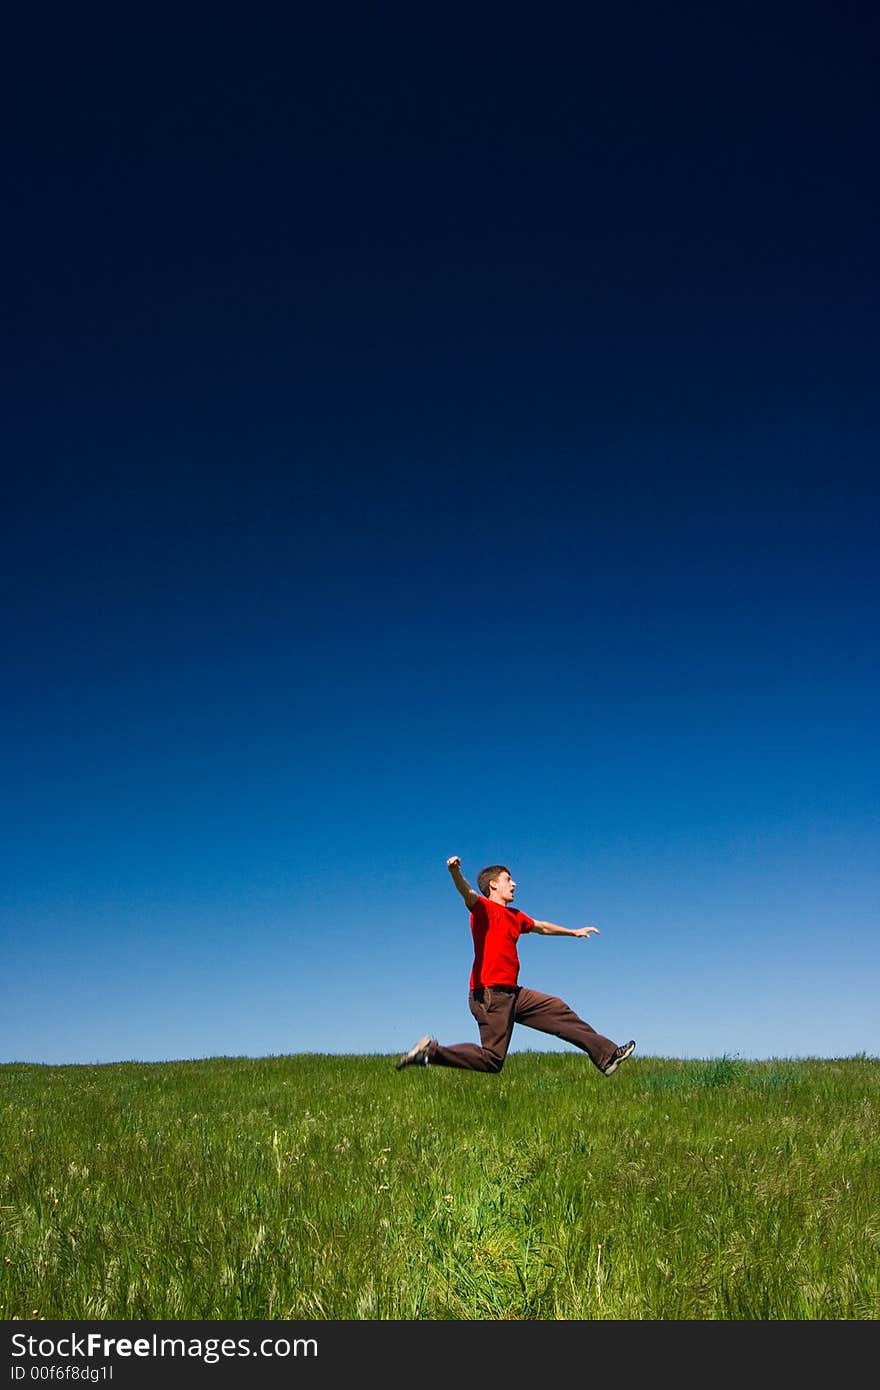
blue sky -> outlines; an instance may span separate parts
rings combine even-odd
[[[794,36],[780,15],[731,26],[695,7],[663,22],[645,5],[638,24],[578,18],[500,37],[487,11],[464,48],[450,19],[341,13],[332,21],[259,16],[142,34],[124,17],[94,45],[80,28],[46,46],[22,33],[17,100],[22,138],[13,155],[11,357],[5,375],[3,760],[0,1061],[81,1062],[297,1052],[399,1052],[426,1030],[448,1043],[476,1038],[465,995],[471,959],[467,916],[444,865],[457,852],[471,881],[485,863],[510,864],[524,911],[570,926],[599,925],[593,940],[523,939],[521,982],[563,996],[598,1029],[651,1055],[836,1056],[878,1051],[876,266],[871,145],[873,16],[800,6]],[[514,1045],[553,1048],[553,1040],[519,1029]]]

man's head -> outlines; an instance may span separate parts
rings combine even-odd
[[[493,865],[482,869],[477,877],[477,882],[480,892],[491,901],[506,904],[512,902],[516,886],[507,867],[502,865]]]

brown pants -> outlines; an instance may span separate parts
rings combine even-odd
[[[429,1064],[498,1073],[502,1069],[515,1022],[564,1039],[585,1051],[600,1071],[610,1059],[617,1045],[598,1033],[559,998],[521,987],[493,986],[470,991],[469,1007],[480,1028],[481,1046],[466,1043],[450,1046],[433,1045],[428,1056]]]

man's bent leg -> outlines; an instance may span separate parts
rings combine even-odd
[[[518,992],[514,1016],[514,1021],[555,1036],[572,1043],[586,1052],[601,1072],[616,1051],[616,1044],[596,1031],[559,998],[523,988]]]
[[[516,993],[495,987],[472,991],[469,997],[469,1007],[480,1028],[481,1046],[466,1043],[449,1046],[435,1045],[428,1050],[428,1064],[498,1073],[502,1069],[512,1034]]]

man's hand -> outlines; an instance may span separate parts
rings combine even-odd
[[[447,866],[451,872],[456,868],[460,868],[461,862],[461,857],[456,855],[448,858],[447,861]]]
[[[572,934],[578,937],[588,937],[592,934],[600,934],[599,929],[593,926],[587,926],[580,929],[574,930]]]

